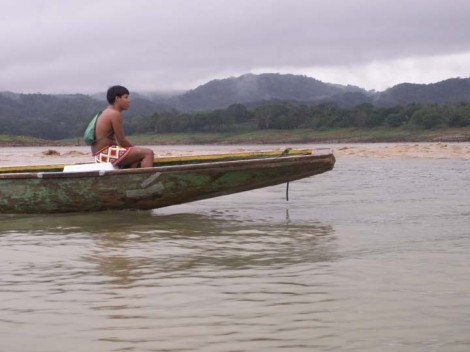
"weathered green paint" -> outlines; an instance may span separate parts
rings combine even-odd
[[[111,209],[151,209],[264,187],[315,175],[332,169],[335,162],[334,156],[330,154],[321,156],[307,155],[227,161],[208,162],[185,165],[164,166],[142,169],[115,170],[102,172],[95,171],[91,172],[69,173],[57,172],[0,174],[0,213],[44,213],[86,211],[97,211]]]

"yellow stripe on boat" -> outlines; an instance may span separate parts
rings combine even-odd
[[[257,151],[250,152],[228,153],[215,154],[201,155],[191,155],[168,157],[159,157],[154,159],[154,163],[156,166],[169,163],[183,164],[185,163],[211,161],[225,161],[241,159],[246,159],[264,157],[271,157],[291,155],[291,156],[298,155],[308,155],[312,154],[312,149],[288,149],[284,150],[279,150]]]
[[[303,155],[309,155],[313,153],[312,149],[294,149],[288,148],[284,150],[253,151],[247,152],[227,153],[200,155],[189,155],[166,157],[158,157],[154,159],[154,166],[159,166],[171,164],[184,164],[200,162],[228,161],[231,160],[246,159],[267,157]],[[81,163],[68,163],[66,164],[55,164],[35,165],[13,166],[0,167],[0,173],[41,172],[45,172],[62,171],[65,166],[70,165],[83,164]]]

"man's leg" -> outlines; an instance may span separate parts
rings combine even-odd
[[[147,167],[153,167],[154,154],[152,150],[147,148],[137,147],[131,147],[127,153],[123,158],[117,165],[129,165],[132,167],[137,167],[139,161],[142,168]]]

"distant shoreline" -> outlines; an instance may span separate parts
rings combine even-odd
[[[326,144],[315,142],[294,143],[280,140],[271,142],[270,145],[249,143],[229,144],[171,144],[155,143],[149,146],[154,150],[156,157],[163,157],[189,155],[236,152],[265,149],[279,149],[288,147],[297,148],[305,148],[308,144],[308,148],[317,149],[327,148],[333,151],[338,160],[344,158],[386,158],[407,159],[411,158],[426,159],[441,159],[470,160],[470,142],[460,142],[462,143],[435,141],[421,141],[417,142],[407,141],[392,142],[386,141],[379,143],[352,142],[343,139],[339,143],[331,141]],[[74,163],[86,163],[93,162],[89,147],[83,145],[79,146],[71,144],[51,145],[47,143],[43,145],[34,144],[34,146],[25,144],[11,146],[2,143],[1,161],[3,166],[12,165],[61,164]]]
[[[311,130],[262,130],[233,133],[216,132],[212,133],[206,132],[198,132],[132,135],[128,137],[135,145],[229,145],[250,144],[254,145],[273,144],[304,144],[308,143],[313,144],[373,143],[397,143],[470,142],[470,126],[465,128],[447,129],[414,130],[400,129],[338,129],[321,131]],[[46,146],[86,146],[80,138],[54,141],[22,136],[0,136],[0,147],[23,147]]]

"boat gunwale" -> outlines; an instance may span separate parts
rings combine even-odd
[[[309,155],[317,153],[319,151],[327,150],[331,152],[331,148],[316,148],[314,151],[312,148],[298,149],[288,148],[282,151],[280,150],[268,150],[250,151],[230,153],[199,154],[193,155],[167,156],[161,156],[154,158],[153,165],[156,166],[179,165],[193,163],[239,160],[252,159],[283,156],[287,155],[291,156],[296,155]],[[90,164],[81,162],[82,163],[50,164],[0,166],[0,174],[20,173],[61,172],[65,166],[75,165]]]

